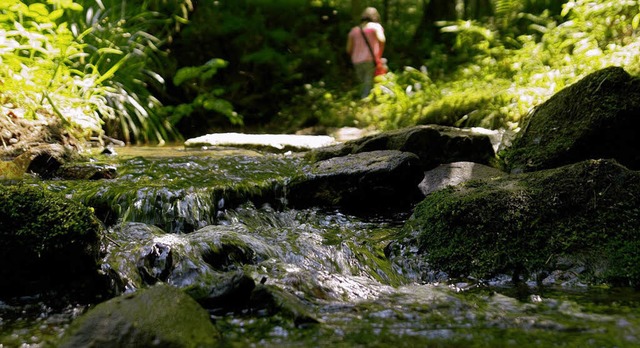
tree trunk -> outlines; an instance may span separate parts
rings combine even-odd
[[[423,4],[423,13],[421,22],[414,35],[414,43],[419,44],[426,42],[439,42],[442,38],[439,28],[435,23],[439,21],[449,21],[457,19],[456,6],[456,1],[448,0],[422,0]]]
[[[360,17],[364,8],[362,6],[362,1],[360,0],[351,0],[351,15],[353,19],[356,23],[360,23]]]
[[[493,8],[491,0],[465,0],[464,4],[465,12],[465,17],[468,19],[479,19],[488,17],[493,15]]]

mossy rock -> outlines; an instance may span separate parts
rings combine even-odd
[[[73,322],[71,326],[63,338],[60,347],[177,347],[183,348],[196,347],[216,347],[220,338],[220,333],[210,320],[208,312],[198,305],[198,303],[179,289],[163,284],[159,284],[150,288],[121,296],[100,304]]]
[[[274,286],[258,284],[251,294],[251,306],[252,310],[257,311],[265,310],[266,314],[272,316],[278,314],[293,321],[296,326],[300,326],[321,323],[315,316],[310,307],[296,296]]]
[[[19,185],[17,186],[3,186],[0,192],[0,263],[0,278],[3,284],[0,288],[0,296],[10,296],[27,295],[58,290],[84,296],[104,291],[99,275],[100,241],[102,230],[101,224],[92,213],[92,209],[65,198],[62,194],[51,192],[37,186]]]
[[[510,274],[517,278],[555,270],[559,264],[571,260],[583,264],[587,281],[604,281],[619,285],[640,286],[640,270],[637,266],[640,262],[640,215],[640,173],[628,169],[612,161],[602,160],[591,160],[555,169],[483,181],[473,181],[458,187],[450,188],[433,193],[417,206],[412,217],[403,228],[404,236],[414,236],[421,255],[432,269],[443,270],[453,277],[472,276],[486,279],[499,274]]]
[[[640,169],[640,154],[637,150],[640,146],[640,138],[636,133],[640,126],[640,79],[630,76],[624,69],[617,67],[610,67],[591,74],[574,84],[562,90],[534,110],[524,122],[523,129],[510,147],[502,155],[507,170],[511,172],[527,172],[557,167],[589,159],[611,158],[632,169]]]

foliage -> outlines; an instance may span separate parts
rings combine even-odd
[[[474,17],[471,10],[459,10],[455,21],[435,23],[441,41],[418,40],[424,7],[404,0],[370,2],[381,10],[389,42],[385,54],[393,71],[380,79],[370,98],[359,102],[351,89],[355,81],[344,49],[345,34],[353,23],[349,2],[295,0],[206,2],[147,0],[137,3],[120,0],[98,1],[28,1],[12,0],[1,3],[0,27],[8,34],[0,44],[3,65],[0,70],[4,85],[3,104],[25,106],[27,118],[48,114],[78,123],[86,136],[104,131],[132,142],[159,142],[179,138],[177,130],[201,132],[232,125],[270,126],[277,131],[292,130],[312,125],[373,127],[386,130],[421,123],[517,129],[523,115],[561,89],[589,73],[610,65],[622,66],[633,75],[640,72],[637,31],[640,24],[639,1],[574,0],[568,1],[534,0],[491,0],[491,10]],[[205,73],[196,79],[172,81],[174,76],[188,71]]]
[[[124,138],[126,142],[157,142],[162,143],[167,139],[173,139],[180,137],[168,121],[162,118],[160,101],[152,94],[157,89],[162,89],[168,74],[167,68],[169,61],[163,47],[180,27],[186,23],[190,8],[190,0],[163,1],[159,0],[146,0],[134,3],[121,0],[110,0],[94,1],[77,1],[84,4],[85,11],[65,18],[78,35],[77,40],[84,44],[84,60],[75,68],[81,72],[94,71],[103,74],[102,78],[94,81],[106,90],[106,101],[109,107],[100,116],[106,121],[105,130],[113,136]]]
[[[558,5],[543,6],[548,1],[497,1],[494,16],[488,19],[464,19],[444,24],[441,28],[442,34],[453,38],[451,47],[433,45],[422,67],[396,69],[379,80],[370,99],[356,102],[353,93],[330,90],[315,85],[295,101],[302,105],[283,112],[282,119],[293,124],[324,122],[332,126],[346,125],[371,126],[381,129],[393,129],[417,123],[434,123],[459,126],[517,129],[523,116],[557,92],[593,71],[612,65],[623,67],[632,74],[640,74],[640,59],[637,54],[640,47],[637,38],[637,28],[640,18],[638,1],[617,2],[602,0],[568,1],[559,12]],[[314,112],[301,115],[299,110],[313,110]],[[308,121],[298,120],[305,116]],[[530,14],[527,10],[539,11]]]
[[[83,59],[84,46],[75,39],[68,23],[58,23],[60,18],[67,12],[76,12],[83,9],[77,4],[66,2],[56,9],[39,3],[28,5],[18,0],[0,2],[0,58],[2,62],[0,66],[0,76],[3,86],[0,96],[3,108],[15,110],[14,114],[30,119],[46,116],[58,117],[66,123],[73,123],[76,128],[88,133],[101,132],[101,122],[99,114],[109,109],[105,96],[108,92],[94,82],[105,77],[98,71],[90,70],[82,73],[72,68]]]
[[[3,64],[0,73],[4,83],[3,105],[26,108],[26,117],[34,118],[38,115],[57,115],[85,137],[106,131],[110,135],[123,138],[128,142],[159,142],[180,137],[155,94],[164,89],[165,78],[173,74],[171,62],[164,47],[187,20],[191,4],[190,0],[163,1],[159,0],[146,0],[141,3],[133,3],[121,0],[99,1],[27,1],[13,0],[0,3],[0,27],[6,34],[0,45]],[[215,104],[217,109],[230,109],[230,105],[219,98]],[[235,117],[230,111],[226,116]]]
[[[344,32],[342,14],[325,5],[316,6],[305,0],[281,0],[275,1],[243,0],[241,1],[207,2],[199,4],[191,19],[191,24],[184,29],[171,47],[179,68],[202,64],[214,57],[220,57],[228,62],[227,68],[220,72],[215,81],[206,81],[198,87],[201,91],[223,89],[224,93],[218,96],[230,101],[247,125],[265,124],[286,105],[292,103],[292,98],[303,90],[305,82],[316,83],[321,80],[340,81],[340,65],[344,49],[341,40]],[[183,85],[167,98],[167,104],[180,104],[181,100],[171,100],[177,96],[185,100],[193,100],[194,90]],[[210,115],[200,115],[198,131],[202,132],[202,125],[211,129],[226,126],[213,123]],[[182,129],[188,130],[188,125],[183,125]]]
[[[207,88],[207,84],[219,69],[227,66],[229,62],[219,59],[211,59],[202,65],[194,67],[184,67],[179,69],[173,78],[173,84],[187,90],[192,91],[195,96],[193,100],[189,103],[183,103],[176,106],[167,106],[164,111],[169,119],[171,124],[177,124],[182,118],[187,117],[199,110],[203,110],[207,112],[215,112],[224,115],[233,124],[242,125],[242,117],[235,112],[231,103],[219,97],[224,93],[224,89],[220,88],[211,89]]]

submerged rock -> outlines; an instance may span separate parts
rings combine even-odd
[[[478,181],[433,193],[417,206],[413,215],[403,229],[404,247],[392,246],[388,250],[411,250],[427,262],[429,269],[421,270],[427,274],[434,269],[446,271],[451,276],[470,276],[486,279],[499,274],[510,274],[516,279],[533,275],[544,275],[559,269],[567,269],[581,266],[583,279],[596,282],[605,281],[614,284],[640,286],[640,272],[636,266],[640,261],[640,198],[636,193],[640,191],[640,173],[628,169],[614,162],[605,160],[591,160],[555,169],[506,177],[498,179]],[[391,252],[391,258],[398,258]]]
[[[182,289],[208,309],[222,312],[233,311],[246,307],[255,284],[252,278],[243,273],[242,268],[243,264],[254,264],[275,254],[268,244],[250,235],[239,233],[226,226],[208,226],[198,231],[188,234],[167,234],[155,227],[136,223],[125,224],[114,231],[118,243],[113,245],[105,260],[117,273],[122,275],[127,289],[132,290],[159,283],[167,283]]]
[[[67,199],[63,195],[48,191],[36,186],[19,185],[21,186],[3,186],[0,192],[0,278],[2,282],[0,289],[0,295],[5,296],[28,295],[56,291],[69,295],[84,297],[91,297],[106,291],[99,266],[102,228],[100,223],[89,208]]]
[[[325,147],[310,151],[306,157],[314,162],[347,155],[380,150],[395,150],[412,153],[418,156],[421,164],[425,170],[434,169],[438,164],[462,161],[467,161],[488,164],[494,157],[494,143],[499,141],[499,132],[480,129],[464,129],[435,125],[423,125],[373,135],[354,140],[341,144]]]
[[[220,334],[216,327],[210,321],[208,312],[201,307],[190,297],[178,289],[164,284],[160,284],[149,288],[121,296],[100,304],[73,322],[71,326],[61,341],[60,347],[197,347],[216,347],[220,338]]]
[[[320,322],[312,312],[311,308],[297,297],[274,286],[258,284],[251,295],[251,309],[255,311],[264,311],[264,314],[271,315],[279,314],[293,321],[296,326],[301,326],[307,324],[316,324]]]
[[[610,67],[588,75],[583,79],[559,92],[534,110],[525,122],[523,129],[503,156],[507,169],[512,172],[526,172],[557,167],[589,159],[611,158],[632,169],[640,169],[640,154],[637,150],[640,146],[640,138],[637,134],[640,124],[640,79],[631,76],[620,67]]]
[[[424,175],[417,156],[411,153],[396,151],[372,151],[323,160],[312,165],[307,176],[297,178],[290,184],[287,199],[290,204],[295,207],[340,207],[352,211],[365,211],[374,210],[381,211],[402,208],[415,201],[419,194],[418,185]]]

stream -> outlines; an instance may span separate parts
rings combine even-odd
[[[305,170],[302,158],[294,154],[267,154],[249,150],[229,149],[189,150],[177,147],[149,148],[119,148],[117,157],[97,156],[95,163],[117,167],[118,178],[106,180],[46,181],[30,180],[93,207],[108,229],[108,245],[103,268],[118,273],[123,291],[129,292],[148,285],[149,279],[166,282],[195,293],[214,284],[217,278],[241,273],[293,296],[313,320],[299,320],[300,314],[285,311],[271,315],[259,312],[222,310],[215,306],[208,308],[212,319],[222,334],[223,347],[380,347],[393,345],[400,347],[547,347],[631,347],[640,345],[640,293],[633,289],[587,286],[579,283],[555,288],[540,288],[535,283],[514,287],[505,277],[480,282],[473,279],[447,279],[446,275],[434,271],[426,282],[415,262],[389,261],[384,250],[409,215],[357,217],[340,211],[321,209],[292,209],[287,206],[287,179]],[[0,301],[0,347],[52,347],[71,322],[90,306],[72,303],[62,307],[45,303],[36,297]],[[201,251],[226,248],[226,258],[212,263],[213,256]],[[156,253],[152,264],[139,265],[150,252]],[[169,250],[172,256],[170,270],[166,264]],[[264,197],[264,188],[271,189],[269,197]]]

